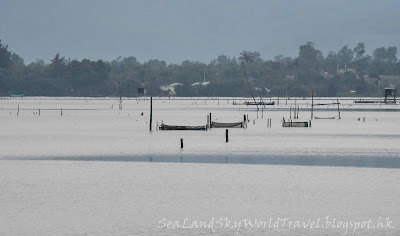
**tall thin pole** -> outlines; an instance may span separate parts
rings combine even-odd
[[[150,103],[151,101],[150,106],[150,131],[152,131],[152,98],[151,96],[151,100]]]
[[[341,119],[340,114],[340,109],[339,107],[340,105],[337,97],[338,112],[339,118],[340,119]]]
[[[297,120],[298,118],[299,111],[299,107],[298,105],[297,114]]]
[[[119,110],[122,110],[122,96],[121,92],[120,81],[119,83]]]
[[[257,101],[255,99],[249,83],[247,74],[245,66],[243,62],[242,61],[242,66],[246,79],[247,85],[249,89],[250,93],[251,94],[255,104],[257,108],[257,114],[258,116],[258,111],[259,109]],[[239,108],[240,110],[240,107]]]
[[[287,93],[287,89],[286,91],[286,107],[287,105],[288,98]]]
[[[279,106],[279,100],[280,94],[280,90],[278,90],[278,95],[277,102],[278,104],[277,105]]]
[[[313,89],[312,91],[312,99],[311,112],[311,119],[313,119]]]

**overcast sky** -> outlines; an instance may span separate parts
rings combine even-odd
[[[58,51],[67,58],[78,59],[88,58],[94,60],[100,59],[112,60],[118,57],[135,56],[141,62],[151,59],[161,59],[169,63],[178,63],[186,59],[207,62],[222,54],[237,57],[242,50],[255,50],[260,52],[263,58],[270,59],[279,54],[295,57],[298,53],[298,47],[310,40],[326,55],[331,50],[336,51],[347,43],[353,48],[358,41],[365,42],[369,54],[375,47],[386,46],[400,46],[400,0],[278,0],[274,1],[230,0],[142,0],[115,0],[111,1],[87,0],[0,0],[0,38],[4,44],[8,44],[10,49],[24,58],[27,63],[39,58],[49,62]]]

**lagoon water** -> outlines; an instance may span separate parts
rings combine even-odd
[[[280,100],[280,105],[268,106],[257,115],[255,108],[242,105],[232,105],[233,98],[158,98],[153,100],[153,132],[149,132],[149,99],[123,99],[123,110],[118,109],[118,100],[114,98],[25,98],[0,100],[0,147],[0,235],[206,235],[212,233],[219,235],[352,235],[354,228],[339,227],[295,229],[287,227],[275,228],[249,227],[233,228],[225,227],[183,229],[162,227],[164,222],[177,222],[210,221],[221,218],[236,221],[247,219],[263,221],[279,218],[289,218],[294,221],[319,220],[324,226],[335,218],[337,222],[359,222],[371,220],[375,226],[379,219],[389,218],[392,227],[379,228],[357,229],[354,235],[400,235],[400,120],[397,105],[373,104],[354,104],[352,99],[341,99],[341,120],[312,120],[312,128],[281,128],[281,118],[289,119],[289,108],[295,104],[300,106],[299,121],[309,121],[311,99],[300,99]],[[209,131],[158,131],[155,124],[188,125],[205,125],[210,111],[214,121],[225,122],[241,121],[244,113],[249,115],[248,129],[229,129],[229,143],[225,142],[225,129],[213,129]],[[314,111],[315,116],[324,117],[337,116],[337,105],[330,105]],[[318,98],[314,103],[331,103],[333,98]],[[272,127],[267,127],[267,118],[272,118]],[[180,138],[184,139],[184,149],[180,148]]]

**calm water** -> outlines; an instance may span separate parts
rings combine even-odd
[[[163,225],[158,222],[164,218],[171,221],[183,221],[186,217],[191,221],[208,221],[214,218],[228,217],[233,220],[254,219],[266,221],[272,218],[289,218],[295,220],[304,220],[328,217],[343,221],[362,221],[371,219],[376,222],[379,217],[390,217],[396,229],[374,230],[357,230],[355,235],[398,235],[400,223],[400,177],[398,169],[362,168],[342,167],[247,165],[239,164],[154,163],[86,161],[0,161],[0,231],[1,235],[188,235],[211,234],[211,229],[158,229]],[[343,235],[346,230],[342,229],[299,229],[295,230],[283,229],[285,235]],[[273,229],[242,228],[240,235],[252,235],[257,234],[282,235]],[[221,228],[215,230],[217,235],[233,235],[237,229]]]
[[[400,229],[400,149],[398,145],[400,124],[397,113],[384,111],[397,109],[395,105],[385,106],[356,106],[348,101],[342,105],[341,120],[313,120],[312,128],[280,128],[280,119],[290,116],[287,109],[294,100],[262,114],[248,108],[234,106],[225,100],[154,100],[154,123],[202,125],[211,111],[214,120],[225,122],[240,121],[244,113],[249,115],[249,129],[230,129],[230,142],[225,142],[225,129],[215,129],[205,132],[178,132],[148,131],[148,101],[124,101],[124,109],[120,111],[116,100],[48,100],[27,98],[1,101],[0,146],[0,235],[207,235],[211,233],[221,235],[302,235],[352,235],[354,228],[321,228],[291,229],[283,226],[278,231],[273,228],[234,228],[224,227],[184,229],[160,228],[164,222],[207,222],[226,218],[233,222],[247,219],[265,221],[286,218],[295,221],[320,221],[321,226],[334,219],[339,223],[369,221],[376,224],[380,217],[389,218],[392,228],[357,229],[354,235],[400,235]],[[299,112],[299,120],[308,120],[310,114],[306,109],[309,105],[307,100],[295,102],[305,108]],[[335,116],[336,109],[314,111],[320,116]],[[357,107],[379,110],[375,111],[357,111]],[[272,118],[272,128],[267,128],[267,118]],[[180,138],[184,138],[184,148],[180,150]],[[42,108],[40,116],[35,112]],[[21,106],[17,116],[17,105]]]

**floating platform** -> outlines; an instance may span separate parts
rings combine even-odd
[[[207,126],[206,125],[202,126],[183,126],[169,125],[161,124],[159,128],[159,130],[198,130],[205,131],[207,130]]]
[[[248,105],[275,105],[275,102],[273,101],[271,102],[246,102],[243,104]]]
[[[310,127],[309,124],[309,122],[298,122],[288,121],[286,122],[282,122],[282,127]]]
[[[316,117],[315,115],[314,119],[334,119],[337,117]]]
[[[241,122],[225,123],[215,122],[211,122],[211,124],[210,128],[245,128],[245,124],[244,123],[246,122]]]
[[[24,94],[10,94],[10,97],[24,97]]]
[[[381,100],[383,101],[375,100],[354,100],[354,103],[385,103],[385,101]]]

